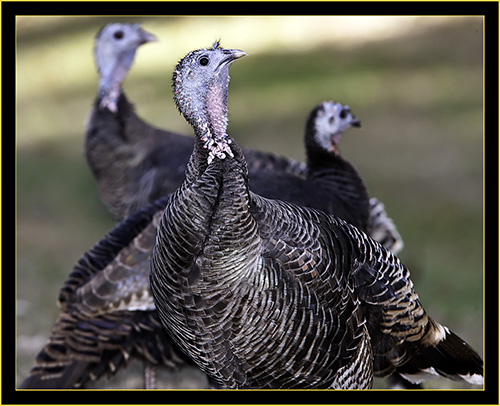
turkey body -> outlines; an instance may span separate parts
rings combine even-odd
[[[101,97],[96,100],[88,122],[85,143],[86,159],[98,184],[101,197],[112,214],[118,219],[122,219],[157,199],[174,191],[183,181],[185,174],[185,167],[193,148],[193,138],[157,128],[146,123],[136,115],[134,107],[122,92],[117,101],[117,113],[101,106]]]
[[[399,373],[413,382],[420,382],[423,376],[441,375],[474,383],[481,382],[482,360],[464,341],[430,318],[423,309],[409,277],[409,271],[392,253],[343,220],[316,210],[264,198],[249,192],[246,183],[244,166],[234,158],[210,164],[192,184],[183,186],[168,203],[158,229],[157,243],[152,254],[151,287],[163,326],[178,345],[213,379],[228,388],[334,388],[350,389],[371,388],[373,377]]]
[[[153,253],[152,284],[163,325],[182,347],[206,373],[227,388],[366,388],[371,386],[373,374],[370,368],[364,368],[358,363],[372,362],[371,348],[365,323],[358,299],[351,291],[349,277],[350,258],[324,258],[321,245],[334,239],[330,231],[313,225],[312,221],[321,222],[321,212],[307,211],[310,217],[295,219],[304,214],[301,207],[258,198],[236,200],[227,196],[239,196],[246,191],[244,181],[225,183],[234,178],[234,170],[228,170],[227,177],[216,176],[218,162],[203,174],[199,181],[212,193],[199,195],[191,188],[182,189],[182,197],[189,197],[187,202],[179,196],[168,205],[158,231],[158,242]],[[211,224],[211,228],[202,230],[183,226],[185,233],[178,234],[185,214],[179,207],[201,207],[196,213],[189,213],[201,227]],[[345,271],[334,275],[328,274],[332,261]],[[217,181],[224,185],[225,192],[215,186]],[[173,241],[185,241],[177,246]],[[337,250],[343,251],[340,241]],[[168,268],[176,271],[163,273]]]
[[[428,316],[421,305],[406,267],[390,252],[361,231],[337,217],[318,210],[259,196],[249,190],[246,163],[241,149],[226,134],[228,65],[244,55],[243,51],[222,49],[217,42],[212,48],[190,52],[177,66],[173,76],[174,99],[181,112],[194,129],[196,141],[183,184],[168,202],[158,227],[157,239],[151,258],[151,289],[162,325],[177,344],[203,371],[226,388],[327,388],[362,389],[371,387],[374,375],[386,375],[396,372],[417,382],[425,375],[438,375],[482,383],[482,360],[464,341]]]

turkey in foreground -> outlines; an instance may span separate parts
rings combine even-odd
[[[143,30],[139,24],[113,23],[103,27],[96,37],[94,54],[100,77],[98,94],[88,120],[85,141],[85,149],[87,161],[99,185],[101,197],[113,215],[120,220],[148,203],[177,189],[183,181],[187,162],[193,149],[193,138],[157,128],[148,124],[136,115],[134,106],[129,102],[122,89],[122,83],[132,64],[138,47],[143,44],[157,40],[153,35]],[[256,176],[254,189],[264,196],[282,198],[337,214],[364,229],[366,212],[369,210],[368,231],[380,235],[390,249],[399,250],[402,245],[402,240],[393,223],[375,198],[370,199],[378,206],[368,206],[365,186],[351,165],[338,156],[334,158],[326,152],[312,152],[313,156],[308,156],[308,165],[314,164],[314,158],[326,155],[327,159],[316,162],[313,175],[307,166],[291,159],[245,148],[244,152],[250,173],[275,172],[269,184],[265,178]],[[341,132],[359,123],[344,105],[325,102],[318,106],[309,116],[305,137],[306,147],[314,148],[315,140],[308,141],[316,131],[331,139],[324,146],[335,149]],[[306,176],[312,184],[300,183],[307,189],[303,194],[293,175],[304,180]],[[321,128],[312,128],[316,120],[321,121],[321,114],[324,119]],[[294,183],[294,188],[283,189],[290,181]],[[356,196],[361,199],[356,203]]]
[[[173,75],[174,100],[185,119],[194,127],[195,143],[183,184],[168,202],[158,228],[157,241],[151,257],[151,289],[162,324],[174,341],[210,376],[226,388],[371,388],[373,375],[386,375],[395,371],[416,382],[434,374],[481,384],[483,364],[479,355],[450,330],[431,319],[422,308],[406,267],[388,250],[339,218],[319,211],[280,201],[263,198],[249,191],[246,164],[240,148],[226,133],[227,115],[228,68],[231,63],[246,54],[238,50],[222,49],[217,42],[212,48],[190,52],[177,66]]]

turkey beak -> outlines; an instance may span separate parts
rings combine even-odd
[[[360,128],[361,126],[361,121],[357,119],[354,119],[351,123],[352,126],[355,127]]]
[[[231,52],[232,56],[232,60],[235,60],[247,55],[247,53],[241,50],[236,49],[232,49]]]
[[[140,43],[141,45],[149,42],[156,42],[158,41],[157,37],[150,33],[142,29],[140,29]]]
[[[220,62],[218,67],[216,68],[218,69],[223,65],[227,65],[240,58],[247,55],[247,53],[241,50],[235,49],[229,49],[231,50],[227,50],[227,56]]]

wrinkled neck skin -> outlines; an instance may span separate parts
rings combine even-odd
[[[209,152],[207,163],[209,164],[216,158],[223,159],[234,156],[229,145],[231,142],[227,134],[227,86],[229,79],[228,75],[221,74],[224,76],[209,87],[207,92],[205,116],[207,117],[208,130],[202,138],[205,143],[204,145]]]
[[[102,108],[106,108],[112,112],[116,113],[118,99],[121,93],[121,85],[127,74],[133,62],[135,54],[135,50],[132,50],[121,54],[111,63],[100,63],[99,99],[101,99],[100,106]]]
[[[220,141],[222,142],[228,138],[227,131],[227,95],[223,90],[222,86],[216,84],[208,89],[207,95],[205,116],[207,116],[208,128],[209,132],[207,136],[212,138],[215,142]]]
[[[208,89],[203,105],[199,106],[191,106],[191,115],[185,115],[186,119],[191,123],[194,128],[195,134],[195,143],[194,150],[188,168],[186,179],[191,182],[202,174],[211,163],[217,160],[225,161],[234,157],[230,144],[233,143],[227,133],[227,92],[224,92],[224,87],[216,83]]]

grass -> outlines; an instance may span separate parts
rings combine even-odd
[[[410,19],[408,24],[393,25],[384,20],[386,30],[374,27],[364,35],[359,25],[342,24],[344,20],[335,20],[339,30],[320,31],[327,25],[304,23],[302,36],[292,35],[287,20],[248,19],[236,22],[229,19],[141,19],[145,28],[161,38],[159,44],[148,44],[139,50],[134,67],[124,85],[127,95],[136,104],[139,114],[153,124],[178,131],[191,132],[171,103],[169,78],[175,62],[187,52],[222,37],[223,46],[243,48],[250,55],[231,67],[230,99],[230,133],[242,145],[303,159],[302,131],[308,113],[320,100],[333,99],[349,104],[364,126],[347,134],[342,141],[342,153],[358,168],[373,195],[382,200],[406,242],[400,259],[410,267],[417,290],[428,312],[456,332],[481,353],[483,340],[483,246],[482,19],[481,18]],[[83,152],[84,122],[96,92],[97,80],[91,52],[94,35],[107,19],[83,18],[68,20],[31,17],[19,20],[17,54],[18,77],[17,124],[17,376],[20,380],[28,373],[34,357],[47,338],[57,314],[56,300],[58,291],[77,259],[113,226],[113,220],[100,201],[96,185],[85,162]],[[438,379],[426,387],[456,388],[469,386]],[[123,388],[122,377],[99,385]],[[279,34],[289,34],[289,42]]]

